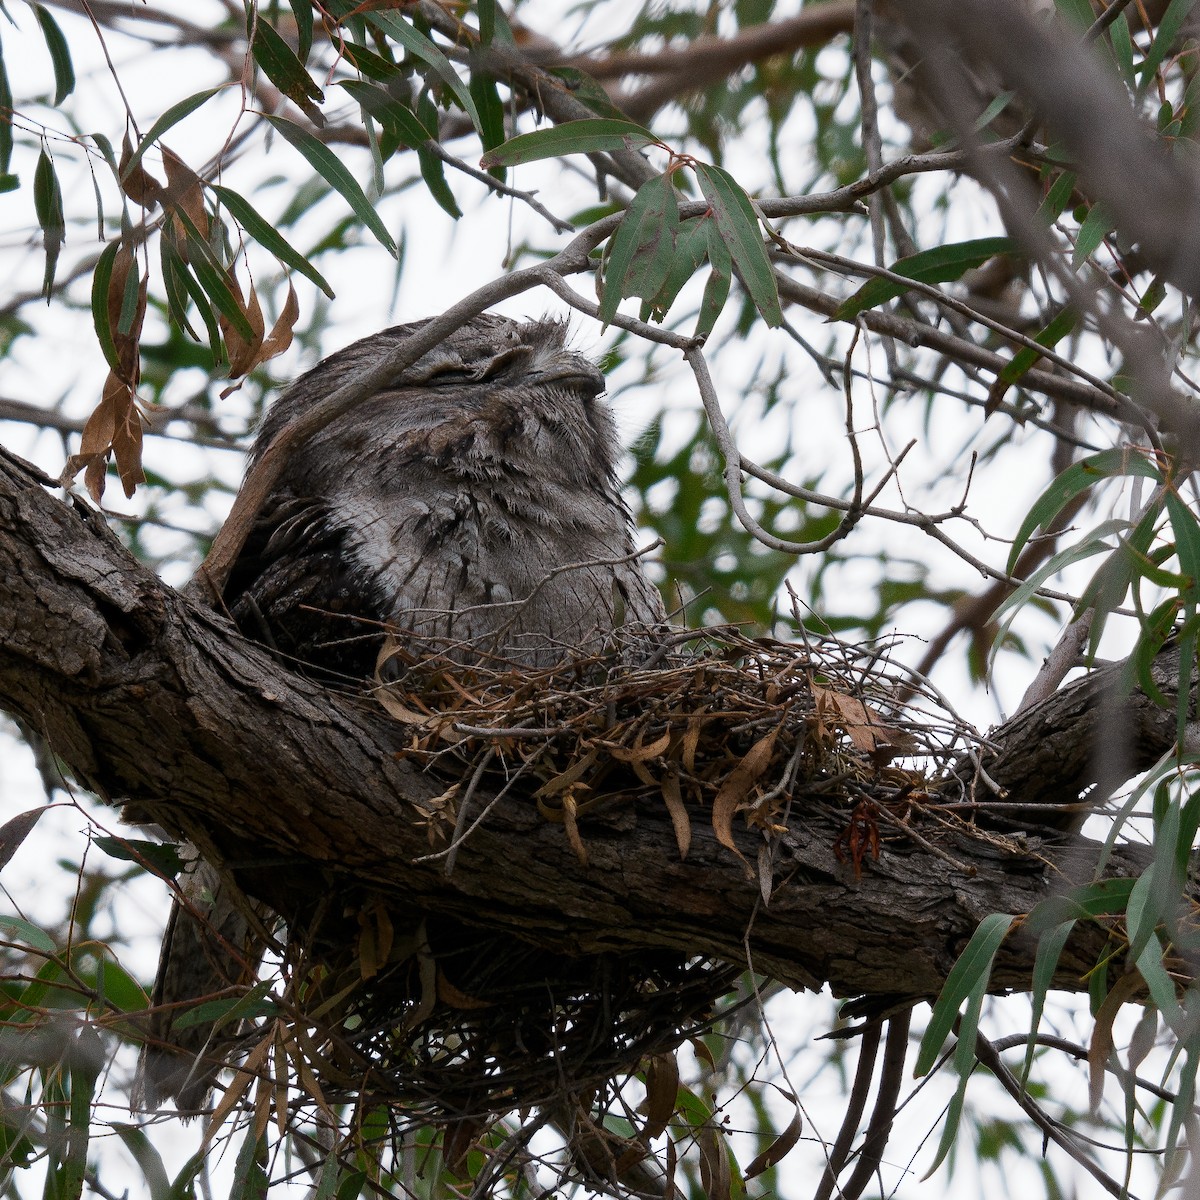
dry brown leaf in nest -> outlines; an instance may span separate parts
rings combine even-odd
[[[670,769],[660,781],[662,795],[670,817],[676,838],[681,860],[686,859],[690,848],[691,838],[691,829],[690,820],[682,796],[678,774]]]
[[[391,955],[394,941],[394,927],[387,909],[382,903],[375,901],[367,908],[360,911],[358,917],[360,928],[357,951],[360,975],[363,980],[373,978],[388,961]]]
[[[855,748],[874,757],[885,754],[889,757],[902,748],[909,739],[899,731],[888,726],[878,712],[855,697],[813,684],[812,693],[818,718],[826,718],[849,738]]]
[[[494,1002],[472,996],[464,992],[449,981],[442,969],[437,967],[436,984],[437,997],[439,1001],[457,1010],[464,1011],[476,1011],[494,1008]]]
[[[751,791],[770,763],[776,739],[781,726],[775,726],[769,733],[757,741],[736,765],[722,784],[713,803],[712,824],[718,841],[733,852],[750,870],[749,865],[737,847],[732,832],[733,817],[746,800]]]
[[[669,729],[651,743],[645,744],[641,742],[641,734],[633,747],[627,747],[615,744],[605,743],[605,747],[615,760],[635,765],[645,763],[660,756],[670,743],[672,735]]]
[[[568,792],[563,798],[563,825],[569,842],[582,866],[588,867],[588,854],[578,828],[578,808],[572,792]]]

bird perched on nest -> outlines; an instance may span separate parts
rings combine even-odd
[[[274,648],[291,665],[362,679],[372,675],[387,629],[413,657],[441,654],[458,663],[504,662],[538,668],[601,651],[617,632],[655,642],[665,619],[661,597],[642,569],[614,473],[618,445],[611,415],[598,399],[605,382],[596,365],[568,348],[563,324],[547,320],[524,323],[484,314],[467,323],[385,387],[298,448],[261,512],[228,581],[224,600],[244,633]],[[184,1002],[219,992],[246,972],[228,951],[245,939],[246,919],[222,892],[219,873],[201,865],[184,886],[199,922],[176,903],[166,934],[154,994],[156,1013],[141,1070],[141,1097],[153,1107],[172,1097],[186,1110],[201,1106],[217,1070],[196,1060],[212,1030],[204,1024],[172,1030]],[[272,407],[256,438],[253,462],[285,426],[422,326],[398,326],[355,343],[302,376]],[[187,1053],[155,1050],[155,1042]]]

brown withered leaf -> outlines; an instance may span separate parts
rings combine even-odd
[[[586,848],[579,831],[577,818],[578,806],[573,796],[569,791],[564,797],[562,807],[563,826],[569,842],[581,865],[586,868],[589,862]]]
[[[229,377],[238,378],[248,373],[258,361],[258,355],[265,336],[265,320],[253,281],[249,284],[249,300],[245,301],[234,270],[231,266],[226,272],[227,282],[254,334],[251,339],[244,338],[223,313],[219,315],[219,321],[229,360]]]
[[[119,391],[126,385],[110,370],[103,389],[101,401],[89,416],[82,431],[80,448],[76,458],[89,459],[99,454],[105,454],[111,447],[117,424],[117,398]]]
[[[126,497],[132,497],[138,485],[146,481],[142,465],[142,454],[143,440],[142,419],[131,390],[122,384],[122,392],[117,398],[117,419],[112,441],[113,456]]]
[[[744,1176],[746,1180],[753,1178],[780,1162],[791,1150],[798,1141],[803,1129],[803,1121],[798,1107],[787,1128],[763,1151],[753,1159],[746,1169]]]
[[[770,732],[756,742],[724,780],[713,803],[712,820],[713,828],[719,842],[734,853],[750,869],[744,857],[737,848],[731,829],[734,816],[747,800],[755,785],[770,763],[775,741],[781,727],[776,725]]]
[[[651,1142],[657,1139],[666,1129],[674,1112],[678,1098],[680,1076],[677,1062],[673,1053],[652,1056],[647,1063],[645,1077],[646,1095],[645,1106],[645,1120],[640,1135],[645,1142]]]
[[[61,481],[66,486],[83,469],[86,489],[96,504],[100,504],[105,490],[107,462],[116,428],[118,397],[125,385],[110,371],[105,383],[101,400],[85,422],[79,451],[69,457],[62,472]]]
[[[294,328],[299,315],[298,299],[294,288],[289,280],[288,295],[282,310],[270,332],[263,341],[254,365],[258,366],[281,354],[289,348],[293,340]]]
[[[202,184],[199,176],[166,146],[160,144],[163,162],[167,178],[167,186],[164,193],[160,198],[164,207],[185,213],[203,239],[208,236],[210,225],[204,202]]]
[[[109,328],[117,354],[120,378],[133,387],[139,382],[140,336],[146,308],[148,279],[140,276],[134,255],[127,243],[122,242],[115,255],[106,298]]]
[[[458,988],[447,978],[439,966],[436,971],[436,998],[445,1004],[462,1011],[474,1011],[487,1009],[495,1006],[492,1001],[482,999],[469,995]]]
[[[732,1176],[721,1130],[710,1121],[696,1132],[696,1142],[699,1154],[702,1193],[709,1200],[730,1200],[732,1192]]]
[[[855,697],[813,684],[812,691],[817,717],[842,730],[857,749],[885,762],[910,745],[911,739],[899,730],[888,726],[878,712]]]
[[[245,1095],[254,1079],[257,1071],[262,1067],[273,1042],[272,1034],[268,1034],[255,1047],[247,1057],[215,1108],[206,1127],[201,1144],[201,1152],[207,1149],[227,1118]]]
[[[0,825],[0,871],[11,860],[16,851],[32,830],[42,815],[47,810],[44,806],[34,809],[28,810]]]
[[[144,209],[150,209],[157,203],[164,186],[145,170],[141,160],[126,174],[127,168],[134,152],[127,132],[122,142],[122,151],[119,162],[120,186],[126,196]]]
[[[613,745],[608,747],[612,758],[618,761],[634,764],[648,762],[660,756],[667,748],[670,743],[672,734],[669,729],[649,744],[642,743],[639,736],[638,742],[632,747]]]
[[[660,784],[662,793],[672,824],[676,838],[681,860],[686,859],[690,848],[691,838],[690,819],[682,797],[679,776],[673,771],[668,771],[663,777]]]
[[[682,763],[685,770],[690,774],[695,774],[695,757],[702,730],[702,718],[696,714],[689,718],[688,725],[682,743]]]

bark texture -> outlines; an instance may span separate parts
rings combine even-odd
[[[126,553],[98,515],[80,503],[63,503],[37,469],[0,452],[0,707],[36,729],[86,786],[195,842],[230,869],[245,892],[285,914],[310,908],[315,900],[374,894],[397,908],[437,912],[567,953],[668,948],[745,964],[795,986],[829,986],[841,996],[934,995],[980,919],[990,912],[1024,913],[1050,895],[1091,879],[1101,846],[1084,838],[966,839],[937,854],[905,838],[885,842],[878,860],[866,860],[860,879],[834,852],[851,806],[828,795],[795,798],[789,832],[772,845],[771,897],[765,904],[758,880],[696,819],[690,855],[681,862],[664,806],[612,805],[610,818],[583,824],[590,864],[583,868],[561,827],[544,821],[528,797],[507,796],[463,846],[448,876],[441,862],[416,862],[430,851],[425,819],[448,784],[394,758],[405,732],[366,697],[339,694],[286,671],[224,619],[167,587]],[[993,736],[1002,749],[987,765],[990,776],[1030,803],[1072,802],[1095,777],[1090,756],[1061,751],[1090,744],[1084,726],[1097,717],[1096,695],[1114,695],[1102,676],[1061,692]],[[1080,926],[1060,964],[1056,985],[1078,990],[1106,940],[1103,929]],[[992,982],[996,989],[1028,987],[1035,944],[1018,934],[1005,942]],[[1174,722],[1128,717],[1139,763],[1170,746]],[[1109,857],[1106,875],[1132,875],[1149,861],[1146,851],[1126,846]],[[747,830],[736,835],[747,861],[757,862],[763,837]]]

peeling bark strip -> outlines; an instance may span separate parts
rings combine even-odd
[[[403,731],[369,701],[338,695],[282,669],[223,620],[168,588],[128,554],[94,511],[52,497],[40,472],[0,450],[0,707],[40,732],[83,783],[111,800],[121,800],[224,860],[247,893],[286,913],[313,896],[376,894],[397,908],[436,911],[567,953],[671,949],[744,963],[748,944],[754,968],[796,986],[830,985],[836,995],[933,995],[980,919],[990,912],[1026,913],[1039,901],[1091,876],[1101,846],[1083,838],[1058,846],[1031,841],[1027,852],[964,838],[951,851],[973,874],[908,841],[885,841],[879,861],[867,861],[860,880],[833,852],[852,806],[827,795],[794,798],[792,828],[773,848],[775,889],[768,908],[736,855],[719,845],[708,821],[693,821],[689,857],[681,862],[667,806],[619,807],[615,821],[583,824],[589,862],[583,867],[562,828],[541,820],[533,803],[516,796],[501,803],[462,848],[449,879],[439,863],[415,863],[430,850],[422,817],[446,786],[392,757]],[[1089,777],[1089,759],[1042,753],[1049,744],[1086,745],[1095,706],[1077,703],[1097,688],[1091,680],[1051,698],[992,735],[1004,750],[988,769],[999,782],[1028,788],[1034,801],[1074,799]],[[1080,928],[1061,960],[1056,986],[1078,991],[1106,941],[1102,929]],[[996,990],[1027,987],[1035,944],[1017,934],[1002,948],[991,983]],[[1161,752],[1164,728],[1147,719],[1136,726],[1136,762]],[[1149,854],[1131,846],[1111,855],[1108,874],[1133,875],[1149,862]],[[737,846],[755,862],[761,836],[736,828]]]

